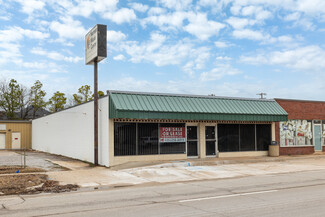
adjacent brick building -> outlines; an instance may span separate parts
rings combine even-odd
[[[323,101],[294,100],[291,99],[275,99],[278,104],[288,113],[288,122],[277,122],[275,128],[276,126],[276,141],[278,141],[280,146],[280,155],[291,155],[308,154],[312,154],[319,151],[325,151],[324,143],[325,137],[325,102]]]

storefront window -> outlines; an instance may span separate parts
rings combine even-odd
[[[290,120],[286,122],[280,122],[280,145],[281,147],[294,146],[304,146],[313,145],[312,141],[313,137],[312,126],[312,121],[308,120]]]
[[[253,124],[240,124],[240,151],[255,151],[255,125]]]
[[[232,152],[239,151],[239,125],[237,124],[218,124],[218,148],[219,152]]]
[[[269,124],[256,124],[256,132],[257,146],[257,150],[260,151],[264,151],[268,150],[268,147],[271,143],[272,138],[271,137],[271,125]]]
[[[136,155],[136,124],[134,123],[115,123],[114,126],[114,155],[117,156],[132,155]]]
[[[158,154],[158,124],[152,123],[139,123],[138,126],[138,153],[139,155],[143,155]]]
[[[185,123],[177,124],[169,123],[171,124],[145,123],[114,123],[114,155],[117,156],[140,155],[168,154],[182,154],[186,153],[186,138]]]
[[[226,152],[247,151],[266,151],[271,142],[271,124],[218,124],[218,148],[219,152]]]

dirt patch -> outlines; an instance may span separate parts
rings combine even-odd
[[[59,185],[58,181],[48,180],[48,175],[42,174],[17,174],[13,175],[4,175],[0,176],[0,195],[26,194],[35,194],[45,192],[59,193],[61,192],[76,191],[79,187],[78,185],[74,185],[70,184],[66,185]]]
[[[23,168],[18,166],[0,166],[0,174],[4,174],[19,173],[27,173],[42,172],[46,172],[46,170],[38,168],[34,168],[30,167]]]

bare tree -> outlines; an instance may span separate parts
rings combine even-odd
[[[21,94],[19,100],[19,110],[20,110],[19,114],[19,118],[22,119],[26,119],[28,115],[32,108],[30,104],[31,95],[29,89],[26,87],[22,85],[20,85]]]

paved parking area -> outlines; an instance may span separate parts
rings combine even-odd
[[[77,161],[72,159],[61,156],[53,155],[47,153],[32,151],[27,151],[26,154],[26,164],[28,167],[32,167],[41,168],[48,171],[60,171],[67,170],[55,162],[62,162]],[[23,165],[24,161],[24,152],[22,151],[13,151],[1,150],[0,153],[0,166],[19,166]]]

